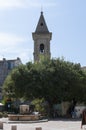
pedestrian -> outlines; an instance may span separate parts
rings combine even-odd
[[[86,109],[84,109],[82,113],[82,117],[81,126],[81,129],[83,125],[86,125]]]

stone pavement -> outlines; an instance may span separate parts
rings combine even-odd
[[[11,130],[11,128],[14,124],[15,125],[17,126],[17,130],[35,130],[36,127],[42,127],[42,130],[81,130],[81,120],[69,119],[58,119],[56,120],[51,120],[47,122],[33,123],[14,123],[16,124],[8,123],[4,123],[4,127],[3,130]],[[84,125],[83,130],[85,127]]]

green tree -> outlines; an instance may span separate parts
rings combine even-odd
[[[38,63],[34,63],[28,62],[26,65],[22,65],[14,69],[11,73],[7,78],[5,82],[3,87],[5,92],[9,91],[9,89],[12,89],[13,93],[17,96],[15,97],[22,97],[26,99],[43,98],[48,101],[51,105],[54,103],[65,101],[70,101],[74,98],[78,101],[82,102],[83,100],[85,103],[86,95],[86,75],[82,70],[80,64],[75,64],[71,62],[66,61],[63,59],[57,58],[59,59],[54,59],[50,60],[46,59]]]
[[[20,65],[20,66],[14,69],[13,70],[7,77],[4,83],[4,92],[5,94],[9,94],[10,96],[10,93],[13,97],[12,93],[15,94],[16,97],[20,97],[20,98],[24,96],[25,91],[25,87],[27,84],[28,80],[27,75],[28,77],[28,71],[26,66],[24,65]]]

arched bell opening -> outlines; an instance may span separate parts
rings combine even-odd
[[[44,43],[40,44],[40,53],[44,53],[44,44],[42,44]]]

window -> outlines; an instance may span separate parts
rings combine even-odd
[[[43,23],[39,24],[42,26],[43,26]]]
[[[8,60],[8,69],[11,69],[11,64]]]

